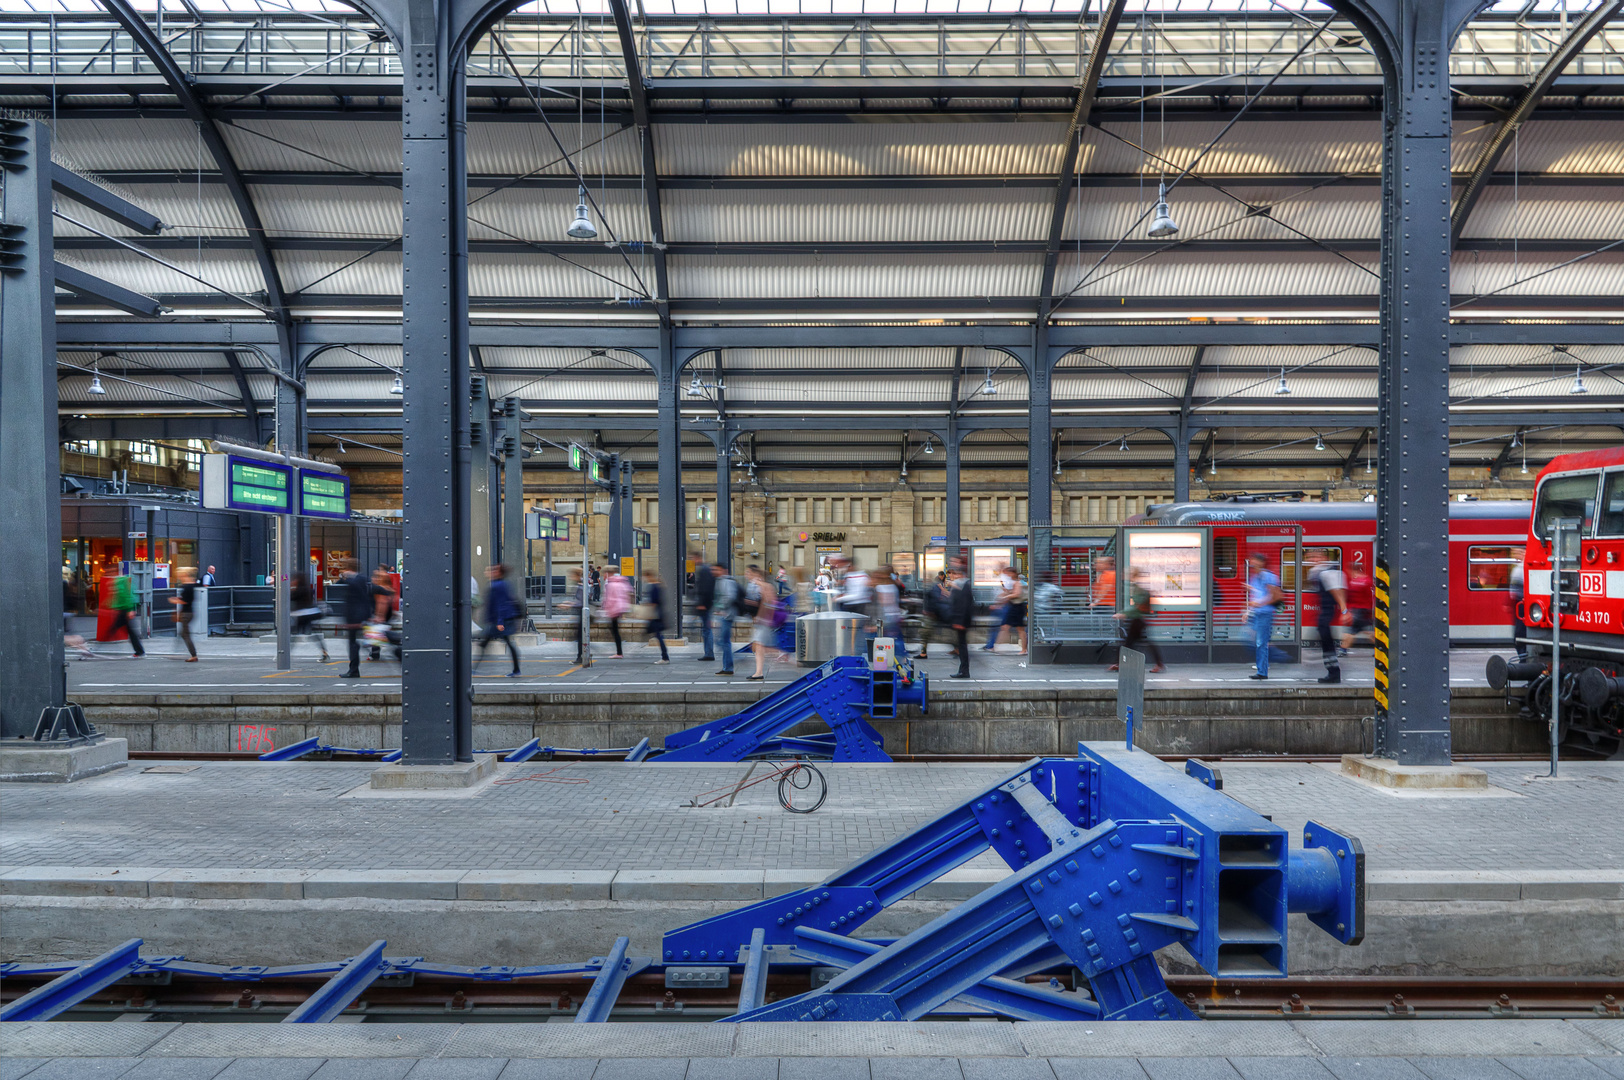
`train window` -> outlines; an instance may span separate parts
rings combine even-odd
[[[1234,536],[1213,536],[1213,567],[1215,579],[1233,579],[1237,576],[1238,556],[1238,538]]]
[[[1624,471],[1607,474],[1605,478],[1599,534],[1606,536],[1624,536]]]
[[[1546,480],[1539,490],[1534,518],[1534,535],[1544,538],[1549,538],[1553,522],[1566,518],[1579,518],[1583,520],[1582,532],[1589,534],[1594,522],[1599,478],[1596,473],[1560,476]]]
[[[1282,589],[1294,589],[1296,585],[1296,555],[1294,551],[1283,548],[1281,552],[1281,565],[1280,576]],[[1332,560],[1341,563],[1341,547],[1304,547],[1303,552],[1304,560],[1311,574],[1313,570],[1322,560],[1322,552],[1329,552]],[[1311,580],[1305,577],[1304,586],[1306,591],[1316,587]]]
[[[1522,547],[1500,546],[1470,546],[1468,550],[1468,587],[1470,591],[1505,591],[1510,588],[1512,570],[1522,562],[1523,551]]]

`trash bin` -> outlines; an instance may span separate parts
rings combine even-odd
[[[803,667],[816,667],[837,656],[860,656],[866,653],[866,641],[862,628],[865,620],[859,615],[836,612],[819,612],[800,616],[796,621],[796,654],[798,664]]]

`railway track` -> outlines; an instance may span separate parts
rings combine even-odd
[[[1242,980],[1172,975],[1167,978],[1169,989],[1205,1019],[1266,1019],[1617,1018],[1624,1024],[1624,978],[1447,978],[1404,976],[1299,976],[1282,979]],[[501,983],[443,977],[391,976],[374,983],[344,1015],[376,1022],[421,1022],[432,1018],[476,1022],[543,1022],[574,1017],[590,984],[582,977],[542,977]],[[61,1019],[139,1018],[200,1022],[276,1021],[320,987],[324,978],[285,978],[247,983],[163,973],[122,980],[84,1002]],[[660,973],[629,978],[614,1011],[613,1020],[709,1022],[737,1011],[740,975],[734,974],[728,987],[669,989]],[[808,990],[822,969],[802,967],[770,974],[766,1001],[780,1000]],[[0,983],[0,999],[9,1002],[48,980],[43,977],[12,976]],[[948,1007],[931,1019],[985,1018],[984,1012]],[[1055,974],[1062,988],[1073,986],[1071,971]],[[1032,976],[1028,982],[1048,983],[1048,976]]]

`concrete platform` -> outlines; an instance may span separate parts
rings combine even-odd
[[[262,752],[316,735],[332,745],[359,747],[399,746],[400,669],[390,661],[364,662],[365,679],[339,680],[343,664],[322,665],[305,656],[290,673],[275,673],[270,655],[256,645],[213,642],[210,647],[250,650],[197,664],[173,663],[158,657],[137,663],[88,662],[71,666],[75,697],[100,728],[129,740],[132,750],[166,752]],[[475,679],[475,749],[516,747],[534,738],[561,747],[629,747],[647,735],[658,746],[666,734],[736,711],[805,671],[792,664],[770,664],[766,683],[745,682],[754,661],[739,657],[735,679],[717,677],[714,663],[698,663],[699,646],[673,649],[671,665],[652,664],[658,653],[631,646],[624,661],[601,657],[590,669],[578,670],[561,644],[559,660],[528,654],[521,679],[504,678],[505,662],[491,661]],[[1252,683],[1242,665],[1184,666],[1149,678],[1140,743],[1158,752],[1199,754],[1343,754],[1368,749],[1372,681],[1368,652],[1344,660],[1345,684],[1319,685],[1320,663],[1276,667],[1269,683]],[[1115,675],[1102,667],[1023,667],[1019,654],[976,652],[969,681],[949,680],[957,661],[934,655],[921,666],[931,681],[931,711],[877,724],[892,754],[1069,754],[1077,741],[1121,737],[1114,706]],[[1452,692],[1453,743],[1458,754],[1542,753],[1547,735],[1481,681],[1486,651],[1457,652]]]
[[[366,1077],[370,1080],[843,1080],[1395,1080],[1603,1080],[1624,1076],[1624,1022],[1614,1020],[1281,1021],[1141,1023],[694,1024],[690,1023],[528,1024],[347,1024],[317,1025],[46,1022],[9,1025],[0,1048],[6,1080],[60,1080],[92,1076],[109,1080],[150,1078],[320,1080]]]
[[[185,766],[186,772],[121,771],[64,789],[30,786],[0,788],[0,958],[84,958],[131,937],[208,962],[288,963],[348,955],[383,937],[393,952],[461,964],[563,962],[601,951],[620,933],[649,950],[664,930],[820,879],[1014,770],[997,764],[828,766],[830,801],[813,816],[785,814],[768,784],[748,789],[727,809],[684,808],[694,796],[738,785],[750,766],[631,766],[607,763],[499,765],[496,780],[470,793],[407,793],[365,799],[371,767],[362,765],[217,763]],[[1331,764],[1224,764],[1225,791],[1299,836],[1310,816],[1359,836],[1367,851],[1369,928],[1364,946],[1346,949],[1293,916],[1292,973],[1612,975],[1624,969],[1624,830],[1576,827],[1618,798],[1624,763],[1565,765],[1560,782],[1537,780],[1538,764],[1487,764],[1484,792],[1398,795],[1347,779]],[[986,854],[896,905],[869,926],[875,935],[907,933],[1004,874],[1002,863]]]

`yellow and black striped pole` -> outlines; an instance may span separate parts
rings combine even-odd
[[[1378,560],[1374,569],[1375,585],[1373,589],[1374,603],[1374,697],[1378,708],[1377,727],[1379,732],[1389,709],[1388,691],[1389,683],[1388,655],[1390,626],[1389,607],[1389,593],[1390,579],[1385,560]]]

